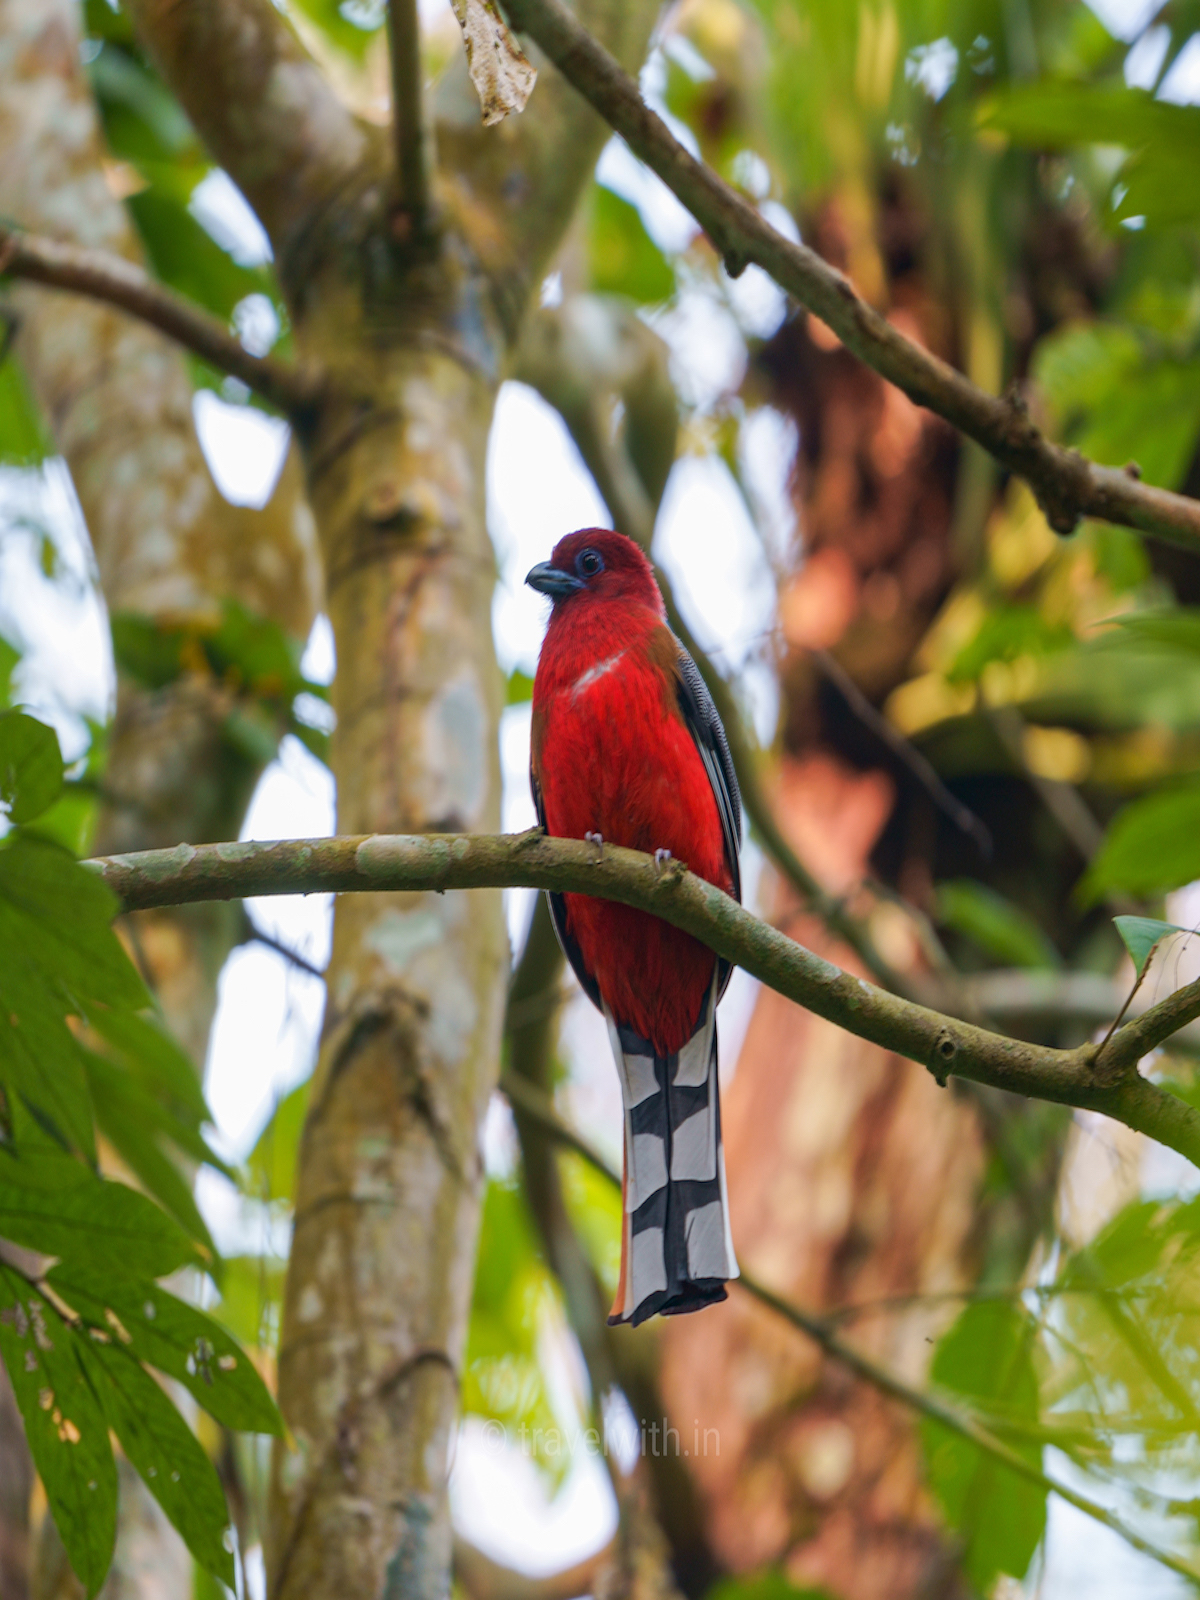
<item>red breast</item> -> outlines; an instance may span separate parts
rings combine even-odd
[[[586,529],[559,543],[552,556],[552,568],[569,572],[579,550],[598,550],[606,562],[600,580],[556,603],[539,660],[533,698],[533,770],[541,791],[548,833],[578,839],[597,832],[607,842],[649,852],[665,849],[695,872],[729,891],[732,887],[718,809],[704,764],[678,708],[678,645],[664,622],[661,596],[642,551],[621,535]],[[712,979],[715,958],[705,946],[657,918],[611,902],[571,894],[566,897],[569,929],[612,1014],[665,1054],[680,1049],[692,1033]]]

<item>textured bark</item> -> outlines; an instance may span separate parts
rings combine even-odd
[[[445,1488],[472,1274],[482,1172],[476,1134],[496,1075],[508,950],[498,895],[471,902],[429,894],[341,900],[336,915],[325,1032],[301,1153],[280,1356],[280,1397],[291,1431],[291,1445],[277,1453],[269,1569],[275,1595],[434,1594],[444,1585],[450,1554]],[[331,757],[339,792],[339,828],[485,828],[498,819],[500,788],[496,740],[501,691],[488,628],[494,567],[484,519],[483,465],[494,389],[485,375],[450,357],[400,346],[382,357],[375,425],[313,476],[313,502],[323,538],[339,667],[333,700],[339,719]],[[346,337],[340,317],[327,327],[330,339]]]
[[[724,1103],[724,1129],[735,1239],[743,1267],[784,1294],[816,1308],[962,1286],[983,1155],[973,1107],[916,1068],[763,991]],[[853,1600],[958,1594],[955,1570],[922,1485],[912,1417],[829,1361],[743,1295],[702,1318],[678,1319],[664,1330],[663,1385],[679,1431],[716,1429],[716,1443],[693,1463],[710,1508],[712,1540],[721,1556],[738,1570],[780,1561],[796,1581],[822,1585]],[[891,806],[890,784],[881,773],[854,775],[826,756],[786,769],[777,804],[797,848],[824,863],[828,890],[853,886]],[[855,1326],[855,1344],[912,1383],[922,1381],[937,1320],[918,1309]],[[774,909],[792,931],[836,960],[853,960],[782,896]]]
[[[66,459],[90,534],[107,607],[181,620],[214,618],[226,595],[304,635],[317,609],[321,581],[313,528],[296,460],[289,461],[269,506],[262,513],[227,505],[212,481],[193,428],[191,384],[184,357],[173,344],[123,313],[89,300],[14,283],[9,298],[19,318],[17,349],[58,448]],[[0,213],[53,238],[140,262],[140,246],[127,213],[107,188],[98,116],[80,67],[78,6],[71,0],[0,0]],[[196,678],[152,694],[122,682],[105,781],[111,800],[99,818],[98,841],[108,849],[236,834],[259,771],[220,737],[229,701],[221,687]],[[138,915],[131,931],[140,963],[158,993],[174,1032],[202,1069],[221,965],[242,934],[236,907],[193,907]],[[191,1558],[136,1475],[123,1466],[117,1554],[104,1596],[179,1595],[191,1585]],[[39,1535],[38,1596],[81,1594],[48,1516]],[[15,1479],[23,1468],[5,1454],[0,1477]]]
[[[444,196],[443,230],[413,238],[393,211],[386,141],[343,111],[268,0],[222,0],[201,8],[132,0],[133,22],[202,135],[253,204],[273,240],[301,354],[329,370],[332,390],[305,439],[311,504],[318,524],[339,664],[333,761],[343,831],[494,827],[500,799],[495,736],[501,693],[489,639],[493,562],[484,521],[484,460],[494,392],[533,278],[516,270],[527,255],[510,245],[484,261],[480,233],[492,239],[519,214],[536,219],[538,249],[552,252],[604,135],[600,127],[565,147],[560,136],[586,112],[555,120],[549,95],[516,137],[485,146],[478,125],[434,188]],[[507,962],[499,896],[347,898],[337,907],[325,1034],[300,1156],[295,1225],[280,1352],[280,1398],[292,1435],[276,1457],[267,1570],[276,1595],[443,1594],[451,1559],[445,1481],[471,1282],[481,1177],[477,1129],[496,1075]],[[636,62],[651,22],[649,6],[610,7],[608,34]],[[486,171],[466,174],[467,149],[487,152]]]

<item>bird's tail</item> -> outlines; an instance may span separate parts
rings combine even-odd
[[[685,1313],[726,1299],[725,1281],[740,1276],[730,1234],[720,1123],[715,981],[696,1032],[679,1053],[663,1057],[628,1028],[617,1026],[606,1006],[605,1014],[622,1089],[624,1113],[623,1217],[620,1279],[608,1322],[637,1325],[652,1315]]]

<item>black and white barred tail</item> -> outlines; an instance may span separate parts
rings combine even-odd
[[[695,1033],[679,1053],[664,1057],[604,1010],[621,1085],[624,1111],[623,1224],[620,1280],[608,1322],[637,1325],[653,1315],[689,1312],[726,1299],[725,1282],[740,1276],[730,1233],[720,1122],[716,1018],[717,986],[714,982]]]

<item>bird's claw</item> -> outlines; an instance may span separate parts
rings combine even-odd
[[[656,866],[659,872],[669,863],[673,861],[672,851],[669,849],[661,847],[654,851],[654,858]]]
[[[585,832],[584,839],[597,847],[598,856],[602,857],[604,841],[602,835],[598,832]]]

